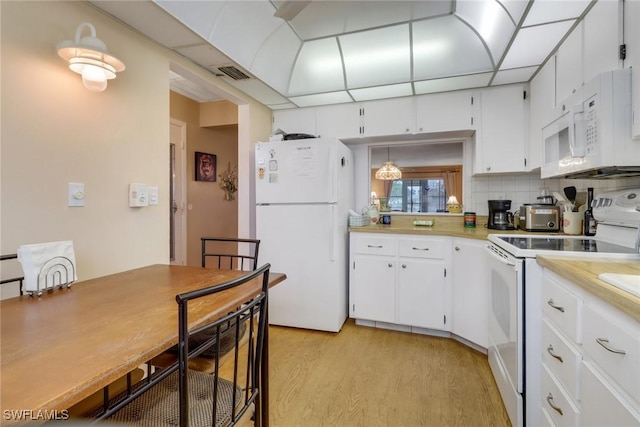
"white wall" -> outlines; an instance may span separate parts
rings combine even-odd
[[[2,113],[1,122],[1,224],[0,249],[3,254],[12,253],[22,244],[73,239],[76,255],[78,276],[81,280],[154,263],[168,263],[169,100],[168,61],[153,44],[81,2],[1,2]],[[70,71],[54,49],[59,41],[73,38],[77,27],[82,22],[92,23],[112,54],[123,60],[127,68],[101,93],[90,92],[83,87],[80,76]],[[137,209],[128,207],[128,185],[131,181],[159,186],[159,205]],[[85,207],[67,207],[67,187],[69,182],[85,183]]]

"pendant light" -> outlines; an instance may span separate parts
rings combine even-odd
[[[386,162],[376,171],[375,176],[376,179],[388,181],[391,180],[397,180],[402,178],[402,172],[394,165],[392,161],[389,160],[389,147],[387,147],[388,154],[388,158]]]
[[[81,75],[84,86],[90,91],[99,92],[104,91],[107,86],[107,80],[116,78],[116,72],[120,72],[124,70],[125,66],[123,62],[108,53],[105,43],[97,37],[95,27],[89,23],[83,23],[78,26],[75,35],[75,40],[66,40],[59,43],[57,47],[59,56],[68,62],[71,70]],[[90,36],[81,37],[84,29],[89,29]]]

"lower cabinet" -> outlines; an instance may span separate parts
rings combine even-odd
[[[545,269],[543,273],[543,301],[542,346],[540,350],[542,357],[542,420],[549,420],[556,426],[631,426],[640,427],[640,323],[626,314],[578,286]]]
[[[452,256],[452,317],[451,332],[472,342],[484,348],[488,348],[488,317],[489,281],[487,263],[483,261],[487,255],[486,246],[486,241],[462,238],[454,238]]]
[[[447,270],[449,261],[450,237],[399,237],[395,235],[384,235],[372,233],[351,233],[350,240],[351,251],[350,266],[350,317],[358,319],[431,329],[448,330],[446,318],[448,313],[447,294]]]

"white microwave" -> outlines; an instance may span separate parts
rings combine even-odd
[[[631,69],[626,69],[602,73],[577,91],[557,108],[556,119],[543,128],[543,160],[541,168],[541,178],[601,178],[640,175],[640,141],[632,140]]]

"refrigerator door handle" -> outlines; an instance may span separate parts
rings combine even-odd
[[[335,232],[336,222],[336,206],[331,204],[331,213],[329,223],[329,246],[330,244],[329,251],[329,260],[333,262],[335,259],[335,238],[336,230]]]

